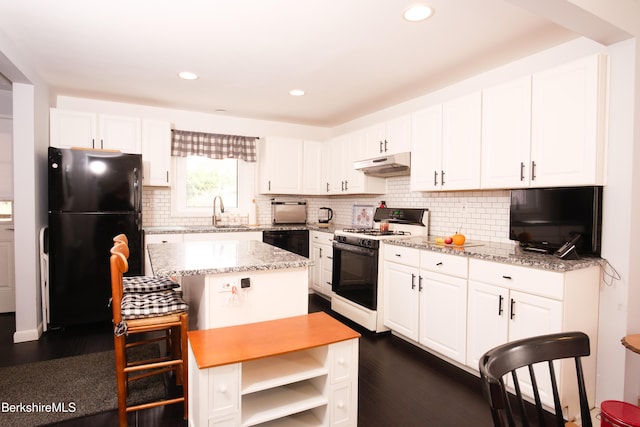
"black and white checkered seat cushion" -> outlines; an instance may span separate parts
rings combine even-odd
[[[187,311],[188,307],[187,303],[182,299],[180,293],[170,290],[160,292],[144,293],[130,293],[123,296],[121,303],[121,311],[123,320],[127,320],[172,314]]]
[[[179,287],[180,285],[173,280],[167,277],[157,277],[135,276],[130,277],[123,277],[123,293],[125,294],[134,292],[139,293],[159,292],[167,290],[171,290]]]

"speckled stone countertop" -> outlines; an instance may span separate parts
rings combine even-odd
[[[300,224],[298,225],[280,225],[276,226],[268,225],[236,225],[228,225],[215,227],[211,225],[174,226],[144,227],[145,234],[178,234],[201,233],[249,232],[254,231],[268,231],[291,230],[303,230],[311,228],[305,224]]]
[[[547,270],[562,272],[603,265],[604,260],[600,258],[592,258],[586,257],[576,260],[564,260],[551,255],[525,251],[516,244],[497,243],[480,241],[470,241],[468,247],[458,247],[449,245],[430,243],[434,238],[421,236],[394,240],[384,240],[385,244],[408,247],[433,251],[479,259]]]
[[[205,275],[238,272],[273,270],[307,267],[312,263],[306,258],[265,243],[254,241],[222,240],[224,241],[200,241],[176,243],[152,244],[148,245],[148,250],[153,272],[157,276],[182,276]]]

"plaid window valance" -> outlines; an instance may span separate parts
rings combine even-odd
[[[172,130],[172,156],[176,156],[185,157],[191,155],[195,155],[218,159],[232,158],[249,162],[256,162],[256,137],[250,137],[233,135],[213,134],[180,130]]]

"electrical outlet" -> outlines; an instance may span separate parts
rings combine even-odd
[[[231,282],[225,282],[219,285],[219,291],[220,293],[231,292],[235,284]]]

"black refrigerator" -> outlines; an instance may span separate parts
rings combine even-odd
[[[144,274],[142,216],[142,155],[78,149],[62,149],[50,147],[48,151],[48,170],[49,236],[48,245],[49,267],[49,315],[51,327],[63,327],[69,325],[106,321],[112,318],[109,302],[111,295],[109,259],[114,236],[123,232],[128,237],[130,251],[128,276]]]

